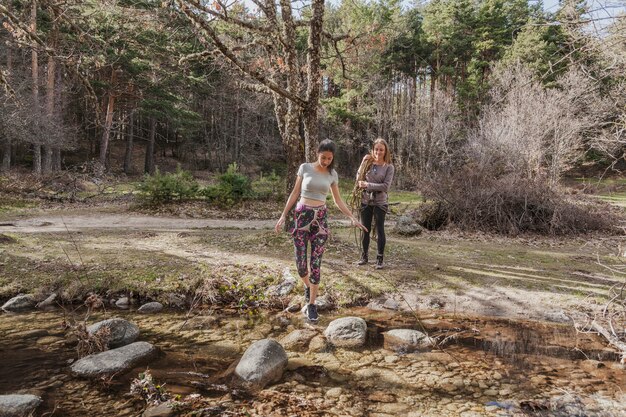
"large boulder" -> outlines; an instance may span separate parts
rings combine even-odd
[[[407,215],[403,215],[398,218],[395,226],[394,231],[399,234],[405,236],[416,236],[422,233],[423,228],[411,217]]]
[[[332,321],[325,330],[324,334],[329,342],[335,346],[342,347],[358,347],[365,344],[367,333],[367,324],[362,318],[356,317],[344,317]]]
[[[384,333],[384,348],[387,349],[405,353],[428,351],[434,346],[434,341],[424,333],[416,330],[408,329],[395,329]]]
[[[2,305],[1,309],[7,312],[15,312],[27,310],[35,308],[37,303],[33,295],[29,294],[24,295],[19,295],[9,299],[6,303]]]
[[[147,342],[136,342],[131,344],[115,349],[88,356],[77,361],[71,366],[71,370],[75,375],[83,377],[92,378],[120,373],[124,373],[155,356],[158,351],[153,345]]]
[[[15,394],[9,395],[0,395],[0,417],[23,417],[32,415],[33,411],[37,408],[42,401],[42,399],[36,395],[26,394],[21,395]]]
[[[120,318],[111,318],[88,326],[87,331],[91,336],[103,327],[108,327],[110,330],[110,336],[108,346],[112,348],[120,347],[134,342],[139,336],[139,329],[137,325]]]
[[[235,374],[240,378],[247,387],[255,389],[261,389],[269,384],[280,380],[288,363],[288,357],[283,347],[276,341],[269,339],[263,339],[252,344],[245,352],[235,370]]]

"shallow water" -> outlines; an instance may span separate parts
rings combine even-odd
[[[159,347],[163,353],[148,366],[156,381],[166,384],[168,392],[184,396],[195,393],[202,394],[202,415],[266,415],[429,416],[538,415],[626,416],[626,371],[616,361],[616,354],[594,335],[577,333],[568,326],[562,325],[470,317],[430,317],[418,319],[409,315],[356,308],[324,314],[316,327],[305,323],[300,314],[270,313],[264,316],[230,315],[204,312],[188,319],[185,313],[168,312],[148,316],[128,311],[111,311],[90,316],[89,323],[112,317],[123,317],[136,323],[142,331],[140,338]],[[146,365],[108,380],[88,381],[70,376],[69,365],[76,357],[73,346],[65,339],[62,311],[0,315],[0,393],[34,393],[42,396],[44,403],[37,411],[38,416],[139,416],[147,406],[143,401],[128,394],[130,383]],[[332,319],[349,315],[363,317],[368,323],[368,344],[359,350],[334,349],[327,347],[300,352],[289,351],[289,368],[279,383],[254,394],[240,393],[221,384],[230,382],[228,369],[253,341],[269,337],[279,340],[295,329],[309,328],[321,333]],[[395,328],[426,329],[430,335],[447,341],[444,346],[427,353],[398,354],[383,348],[383,332]]]

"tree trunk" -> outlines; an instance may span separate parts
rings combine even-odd
[[[300,164],[305,161],[304,145],[299,132],[299,116],[297,113],[297,107],[291,103],[288,99],[282,97],[277,94],[273,94],[275,113],[287,161],[287,167],[286,190],[287,196],[291,191],[295,183],[297,172]]]
[[[310,22],[308,42],[307,61],[307,80],[306,105],[304,109],[303,116],[305,147],[305,155],[309,161],[313,161],[317,159],[317,151],[319,140],[318,108],[321,86],[321,75],[320,66],[321,58],[320,54],[321,44],[321,39],[323,28],[324,4],[324,0],[314,0],[312,3],[312,17]]]
[[[49,126],[53,124],[54,114],[55,92],[56,63],[53,56],[49,54],[47,65],[46,99],[46,114]],[[53,143],[48,142],[44,146],[44,157],[42,171],[47,174],[51,172],[52,168]],[[56,19],[54,15],[54,10],[50,7],[50,11],[53,18],[53,27],[49,39],[49,43],[52,48],[56,47],[57,30]]]
[[[129,118],[129,122],[127,138],[125,154],[124,165],[124,172],[129,175],[132,171],[132,155],[134,136],[134,113],[131,111]]]
[[[53,146],[52,163],[52,170],[56,172],[56,171],[60,171],[62,169],[61,158],[61,148],[57,146],[55,146],[54,148]]]
[[[63,93],[63,80],[61,71],[56,71],[55,94],[56,98],[60,104],[60,109],[66,108],[66,97]],[[61,143],[58,143],[53,146],[52,163],[52,170],[56,172],[62,170],[62,164]]]
[[[0,167],[1,172],[7,172],[10,170],[11,164],[11,143],[9,138],[7,137],[5,142],[4,142],[2,147],[3,153],[2,163],[1,168]]]
[[[35,116],[35,123],[39,123],[39,82],[38,75],[39,71],[38,64],[38,53],[36,49],[33,49],[31,53],[31,62],[32,84],[33,104]],[[40,175],[42,170],[41,155],[41,146],[39,142],[39,138],[34,138],[33,149],[33,171],[36,175]],[[30,25],[30,30],[34,33],[37,27],[36,23],[37,15],[37,0],[32,0],[31,6]]]
[[[106,113],[104,129],[100,143],[99,156],[99,161],[102,167],[106,167],[107,158],[107,154],[112,124],[114,108],[114,104],[115,100],[114,90],[116,78],[116,72],[115,68],[111,68],[111,78]]]
[[[0,172],[8,172],[11,167],[11,154],[12,150],[10,137],[6,136],[5,141],[2,145],[3,156],[2,160],[2,164],[0,168]],[[12,77],[13,63],[13,56],[12,45],[9,43],[7,46],[7,69],[8,77]],[[12,13],[12,0],[8,1],[7,9]]]
[[[150,118],[150,135],[148,143],[146,148],[145,161],[144,172],[151,175],[155,173],[154,154],[155,145],[156,127],[156,121],[154,118]]]

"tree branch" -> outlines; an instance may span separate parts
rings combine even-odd
[[[209,37],[219,52],[240,71],[280,95],[288,99],[299,106],[303,106],[307,103],[301,98],[272,81],[260,72],[247,65],[238,58],[233,51],[224,44],[214,30],[205,19],[192,12],[186,5],[184,0],[176,0],[181,8],[182,12],[205,34]]]

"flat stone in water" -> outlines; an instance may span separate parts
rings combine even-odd
[[[91,378],[118,373],[126,372],[142,362],[156,355],[157,350],[152,344],[145,342],[136,342],[119,348],[88,356],[76,361],[71,367],[72,372],[79,376]]]
[[[137,311],[141,313],[154,313],[162,311],[164,307],[161,303],[157,302],[150,302],[141,306]]]
[[[20,417],[30,415],[39,405],[43,401],[40,397],[30,394],[19,395],[15,394],[9,395],[0,395],[0,417]]]
[[[168,417],[173,416],[177,414],[175,410],[173,409],[171,404],[167,403],[163,403],[158,405],[148,407],[143,413],[142,417]]]
[[[298,329],[300,330],[295,330],[283,338],[282,338],[280,342],[283,347],[288,350],[302,351],[306,349],[311,339],[317,335],[316,331],[304,329],[304,330]]]
[[[427,351],[434,345],[433,341],[424,333],[410,329],[394,329],[384,333],[384,345],[385,349],[404,352]]]
[[[120,318],[111,318],[88,326],[87,330],[91,336],[103,327],[108,327],[110,331],[109,347],[115,348],[129,344],[135,341],[139,335],[139,328],[135,324]]]

